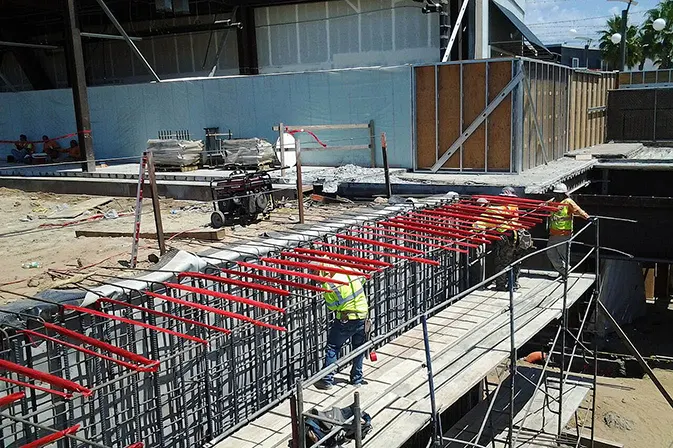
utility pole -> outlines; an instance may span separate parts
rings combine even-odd
[[[631,5],[636,5],[639,3],[634,0],[607,0],[610,1],[617,1],[627,3],[626,9],[622,10],[621,36],[620,47],[620,70],[624,71],[627,70],[626,64],[627,62],[627,43],[628,21],[628,15]]]
[[[86,161],[82,166],[83,171],[91,172],[95,171],[95,160],[91,135],[91,125],[83,55],[81,37],[76,12],[75,0],[64,0],[66,12],[66,44],[65,53],[67,70],[73,94],[74,107],[81,160]]]

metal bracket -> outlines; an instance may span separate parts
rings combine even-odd
[[[548,164],[548,160],[546,152],[546,146],[544,142],[537,116],[536,107],[532,100],[532,95],[529,82],[527,78],[524,78],[524,82],[527,94],[528,94],[528,101],[531,107],[538,140],[541,147],[543,158],[545,165]]]
[[[486,119],[505,99],[521,82],[524,78],[523,72],[519,72],[503,89],[485,109],[483,110],[466,130],[437,161],[431,168],[431,172],[437,172],[446,162],[460,147],[479,127]]]

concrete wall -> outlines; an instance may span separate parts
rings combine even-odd
[[[272,126],[281,122],[294,125],[364,123],[374,119],[377,133],[387,132],[390,163],[396,167],[412,167],[411,70],[409,66],[270,75],[225,77],[200,80],[88,88],[96,159],[137,156],[145,149],[147,138],[156,138],[159,130],[189,129],[193,138],[203,139],[203,127],[219,126],[223,131],[231,129],[235,137],[260,137],[275,142],[277,134],[272,131]],[[61,90],[0,93],[0,139],[17,139],[22,132],[37,141],[44,134],[55,136],[75,132],[75,125],[71,91]],[[347,163],[369,166],[369,150],[331,151],[327,150],[305,153],[305,163],[336,166]],[[318,135],[330,146],[368,144],[367,131],[343,131]],[[11,145],[0,145],[0,154],[5,155],[11,150]],[[380,149],[377,147],[377,160],[380,165]]]

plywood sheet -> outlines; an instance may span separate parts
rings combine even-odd
[[[488,120],[488,148],[487,167],[489,171],[510,171],[512,140],[511,128],[512,122],[511,117],[512,111],[512,93],[493,111]],[[490,63],[488,72],[489,86],[489,103],[494,100],[501,91],[505,88],[512,78],[512,64],[509,60],[505,62],[500,62]]]
[[[464,117],[465,127],[468,127],[486,107],[486,63],[471,63],[464,66],[464,86],[463,90],[464,102]],[[463,167],[467,169],[484,170],[485,166],[485,156],[486,128],[485,123],[482,123],[466,142],[464,146],[463,157]]]
[[[444,65],[439,67],[439,99],[439,149],[440,155],[448,149],[459,137],[462,131],[461,126],[461,96],[460,87],[461,65],[455,64],[453,65]],[[460,151],[457,151],[443,166],[443,168],[460,168]]]
[[[421,169],[426,169],[431,167],[436,161],[436,141],[435,128],[436,124],[435,107],[435,100],[436,96],[435,87],[435,66],[433,66],[415,68],[416,86],[416,134],[417,166]]]

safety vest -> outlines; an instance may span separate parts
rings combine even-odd
[[[556,211],[550,214],[549,221],[550,219],[550,229],[551,233],[564,234],[572,233],[573,229],[573,216],[570,210],[570,208],[565,199]]]
[[[473,228],[480,230],[484,230],[488,228],[494,228],[499,232],[503,233],[510,230],[514,230],[516,227],[511,224],[518,221],[516,214],[519,208],[515,205],[509,204],[507,205],[489,205],[484,213],[479,217],[489,219],[487,220],[479,220],[473,224]]]
[[[336,280],[350,283],[345,285],[329,282],[324,283],[323,287],[330,290],[330,292],[325,292],[324,296],[328,309],[335,312],[337,319],[366,319],[368,316],[368,305],[361,278],[344,274],[335,274],[332,278]]]

